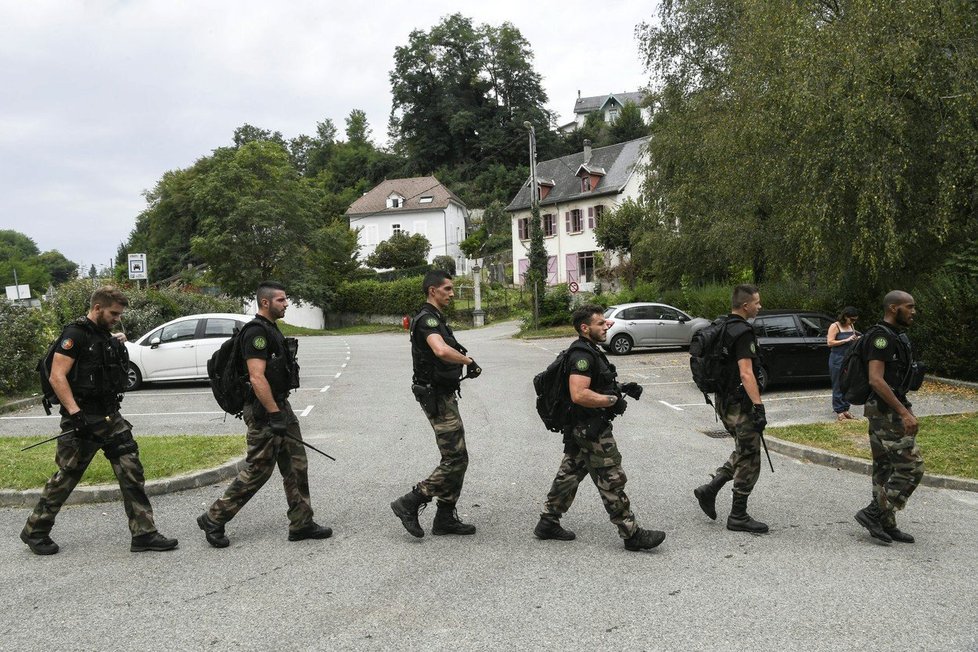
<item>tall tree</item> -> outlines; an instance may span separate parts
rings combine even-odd
[[[423,235],[419,233],[408,235],[403,232],[397,232],[388,239],[379,243],[374,252],[367,257],[367,264],[378,269],[402,269],[414,267],[425,264],[431,245],[429,240]]]

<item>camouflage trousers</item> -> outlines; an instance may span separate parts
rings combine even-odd
[[[458,408],[458,400],[454,394],[437,396],[438,413],[433,415],[425,413],[433,429],[441,458],[440,462],[428,478],[417,484],[417,490],[427,498],[437,497],[439,503],[454,505],[459,499],[468,463],[468,455],[464,435],[464,428]]]
[[[589,436],[587,422],[576,424],[571,431],[571,437],[577,449],[576,453],[565,453],[546,499],[542,517],[558,519],[569,510],[574,500],[580,483],[589,474],[599,493],[606,511],[622,538],[629,538],[635,533],[638,527],[627,496],[624,490],[627,479],[621,465],[621,456],[614,438],[611,423],[604,424],[597,433]]]
[[[290,522],[290,531],[299,531],[314,522],[308,480],[308,465],[305,447],[299,442],[284,436],[273,436],[265,409],[257,401],[244,407],[243,418],[247,426],[247,465],[231,483],[221,498],[214,502],[208,511],[208,517],[217,524],[224,524],[231,520],[270,478],[276,465],[282,477],[288,508],[287,515]],[[284,400],[278,405],[286,415],[289,435],[301,440],[301,433],[298,420],[288,401]]]
[[[873,460],[872,477],[874,498],[884,514],[883,522],[886,527],[893,527],[895,523],[895,510],[903,510],[909,498],[919,484],[924,472],[924,463],[914,436],[906,435],[900,416],[873,396],[866,403],[863,411],[869,422],[869,439]]]
[[[719,476],[733,480],[733,495],[749,496],[759,478],[761,463],[761,434],[754,425],[750,413],[752,406],[749,400],[734,400],[718,403],[718,413],[725,428],[734,438],[735,447],[728,460],[715,472]]]
[[[131,434],[131,426],[117,411],[109,415],[84,413],[96,437],[92,439],[67,436],[58,440],[55,460],[59,470],[47,481],[40,498],[25,526],[27,536],[38,537],[49,535],[53,527],[56,516],[82,477],[97,453],[101,450],[110,464],[119,484],[131,534],[135,536],[156,532],[152,508],[144,488],[144,471],[138,455],[138,447]],[[70,420],[63,414],[60,424],[62,432],[71,430],[73,426]]]

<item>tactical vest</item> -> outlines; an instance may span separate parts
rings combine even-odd
[[[243,327],[241,337],[245,337],[245,329],[257,327],[264,329],[268,340],[268,355],[264,374],[275,400],[283,400],[287,397],[291,390],[299,387],[299,365],[297,359],[298,339],[293,337],[285,338],[274,324],[270,325],[257,317]]]
[[[578,340],[585,342],[587,350],[593,357],[596,362],[595,369],[591,377],[590,390],[599,393],[603,393],[614,390],[616,386],[617,374],[615,365],[609,361],[604,352],[589,344],[583,337]],[[585,418],[599,414],[607,414],[607,408],[585,408],[574,404],[574,412],[578,418]]]
[[[88,319],[83,317],[72,323],[85,330],[89,337],[88,348],[79,352],[68,378],[69,385],[76,400],[81,403],[95,401],[109,406],[118,404],[118,397],[124,392],[128,382],[129,357],[124,344],[107,332],[98,328]]]
[[[436,356],[426,342],[418,342],[416,336],[416,324],[422,319],[433,317],[438,321],[437,330],[447,345],[464,355],[468,352],[456,339],[453,332],[438,311],[426,302],[411,322],[409,334],[412,347],[413,373],[413,383],[421,385],[427,385],[439,390],[453,392],[459,389],[463,368],[461,364],[447,363]]]
[[[735,347],[737,340],[748,333],[754,344],[757,357],[751,359],[753,372],[756,380],[759,374],[760,358],[760,350],[751,324],[738,315],[730,315],[728,319],[723,344],[725,357],[724,370],[725,385],[729,391],[738,389],[741,385],[738,361],[735,356]]]
[[[884,362],[884,380],[899,398],[904,399],[908,391],[914,391],[919,388],[923,377],[923,371],[913,359],[912,347],[906,333],[898,332],[888,324],[883,321],[873,327],[886,331],[895,343],[896,353],[894,357]]]

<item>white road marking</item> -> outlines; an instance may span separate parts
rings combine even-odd
[[[345,363],[341,365],[341,368],[346,368],[347,366],[347,364]]]
[[[158,392],[154,393],[146,392],[127,392],[126,394],[127,398],[156,397],[165,397],[187,395],[210,395],[213,393],[209,391],[198,391],[196,392]]]
[[[308,416],[311,411],[312,411],[314,407],[313,405],[309,405],[301,412],[299,416],[304,417]]]
[[[341,376],[341,372],[339,372],[335,374],[334,378],[338,378],[337,379]]]
[[[665,401],[660,400],[659,402],[668,407],[673,409],[677,411],[684,411],[683,408],[676,405],[673,405]]]
[[[798,396],[774,398],[763,398],[763,403],[768,403],[782,401],[805,400],[820,399],[831,398],[831,394],[823,394],[825,395],[802,396]],[[683,404],[677,404],[676,407],[690,407],[701,406],[710,407],[709,405],[705,403]]]
[[[320,391],[320,393],[325,393],[330,387],[329,385],[325,385]]]

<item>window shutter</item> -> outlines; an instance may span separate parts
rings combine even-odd
[[[578,265],[578,253],[572,253],[570,254],[566,254],[565,260],[566,264],[566,273],[568,282],[576,282],[579,280]]]
[[[594,206],[588,208],[588,228],[593,230],[595,228],[594,211]]]
[[[557,256],[549,256],[547,263],[548,276],[547,283],[549,285],[555,285],[558,281],[558,273]]]
[[[567,233],[572,233],[571,217],[571,213],[569,211],[565,213],[565,229]]]

